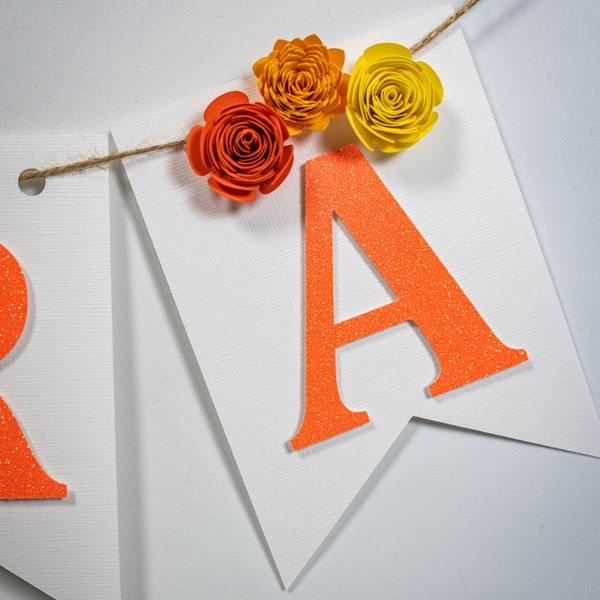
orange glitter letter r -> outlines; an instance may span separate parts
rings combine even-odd
[[[0,500],[7,499],[62,498],[67,496],[67,486],[52,479],[39,464],[11,410],[4,400],[0,397]],[[26,281],[19,264],[14,257],[4,246],[0,245],[0,359],[10,352],[19,339],[25,326],[28,303]]]
[[[436,353],[440,366],[439,376],[429,387],[430,393],[435,396],[508,368],[528,359],[525,350],[509,348],[499,340],[372,168],[357,147],[353,145],[310,160],[306,167],[306,403],[303,424],[291,441],[293,449],[298,450],[369,422],[368,413],[351,411],[343,404],[338,391],[336,373],[336,348],[342,345],[404,321],[411,320],[418,326]],[[339,217],[387,282],[397,299],[389,304],[338,323],[334,319],[333,256],[333,212]]]

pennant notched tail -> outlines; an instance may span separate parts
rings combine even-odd
[[[351,411],[343,404],[338,391],[336,371],[336,347],[410,319],[418,326],[436,354],[440,365],[438,377],[429,387],[430,393],[435,396],[483,378],[527,360],[526,350],[507,347],[497,337],[356,146],[352,145],[308,161],[306,171],[306,404],[303,425],[290,442],[295,451],[369,422],[368,413]],[[338,216],[385,280],[398,299],[394,302],[338,323],[334,319],[333,252],[333,213]]]

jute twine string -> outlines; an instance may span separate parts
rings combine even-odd
[[[179,149],[184,147],[187,138],[178,140],[114,153],[99,157],[91,157],[77,162],[40,169],[29,169],[20,174],[19,182],[55,176],[105,165],[117,160],[167,149]],[[428,33],[419,41],[409,48],[414,55],[431,42],[473,7],[480,0],[468,0],[463,6],[439,25]]]

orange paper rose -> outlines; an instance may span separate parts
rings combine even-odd
[[[329,125],[330,117],[343,113],[348,82],[348,75],[342,72],[345,56],[342,49],[329,49],[323,45],[319,37],[313,34],[302,40],[297,38],[291,41],[278,40],[270,54],[258,60],[253,66],[254,73],[258,79],[258,87],[266,104],[279,114],[293,136],[304,129],[323,130]]]
[[[205,126],[197,125],[192,128],[187,138],[186,149],[189,162],[194,172],[202,176],[212,173],[208,181],[212,189],[223,196],[241,202],[255,201],[257,189],[264,194],[271,192],[283,182],[289,173],[293,162],[293,146],[283,144],[290,134],[279,116],[267,106],[261,103],[250,103],[245,93],[233,91],[223,94],[211,102],[204,112]]]
[[[366,147],[373,151],[376,144],[383,152],[397,152],[412,146],[431,130],[437,120],[437,114],[433,109],[442,101],[443,89],[440,80],[431,67],[425,63],[412,61],[410,50],[400,45],[391,43],[381,43],[369,47],[358,60],[350,77],[346,113],[350,123],[356,134]]]

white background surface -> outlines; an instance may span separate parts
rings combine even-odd
[[[600,593],[600,464],[598,460],[435,425],[414,422],[405,430],[366,488],[290,592],[281,592],[235,466],[137,210],[120,169],[114,169],[113,256],[123,598],[357,598],[597,598]],[[389,22],[442,5],[437,0],[380,2],[192,3],[154,3],[142,8],[120,4],[56,2],[42,7],[5,0],[0,8],[0,133],[65,133],[108,129],[110,125],[246,74],[255,58],[264,55],[276,38],[317,33],[330,44],[386,26]],[[539,236],[597,406],[600,402],[600,319],[597,303],[600,288],[599,207],[600,177],[597,173],[600,127],[595,117],[598,90],[600,6],[591,0],[568,3],[555,0],[483,0],[461,22]],[[0,572],[0,597],[20,600],[45,597],[7,572]]]

